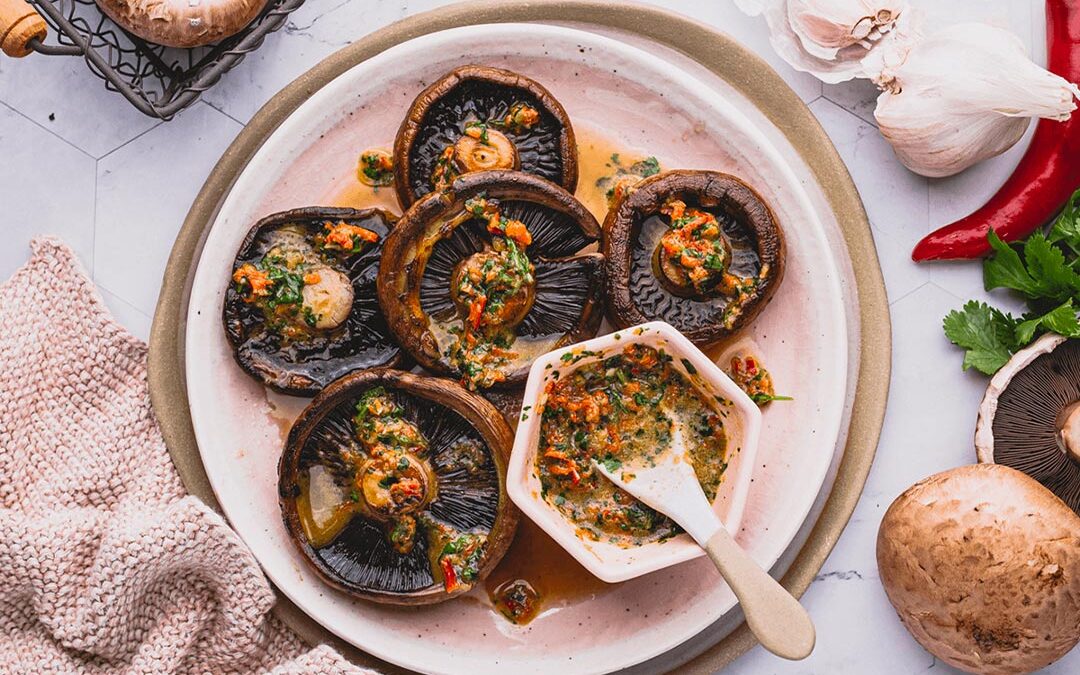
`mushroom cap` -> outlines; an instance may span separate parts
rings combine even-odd
[[[501,119],[515,103],[525,103],[541,113],[535,127],[517,132],[507,129],[500,130],[515,144],[520,170],[559,184],[572,194],[576,188],[578,175],[576,142],[570,120],[564,108],[543,86],[528,77],[503,69],[467,64],[451,71],[422,91],[414,101],[397,133],[394,144],[395,187],[401,207],[407,208],[420,198],[434,190],[430,180],[435,160],[446,146],[455,144],[464,131],[466,122]]]
[[[1048,333],[1026,348],[1016,353],[992,378],[980,407],[975,437],[979,462],[1002,464],[1024,472],[1051,490],[1075,511],[1080,514],[1080,447],[1076,431],[1078,403],[1080,399],[1080,340],[1071,340],[1053,333]]]
[[[279,503],[287,533],[304,558],[325,582],[355,597],[387,604],[414,605],[439,603],[468,590],[447,591],[431,572],[425,537],[418,531],[426,526],[419,523],[414,548],[407,554],[398,553],[391,547],[381,526],[358,511],[332,542],[317,548],[306,539],[297,506],[302,472],[314,464],[336,466],[335,455],[354,440],[351,421],[358,398],[379,385],[389,391],[404,409],[404,418],[417,426],[430,445],[428,458],[436,483],[436,497],[424,507],[424,514],[461,532],[487,531],[486,550],[474,585],[481,583],[503,557],[516,531],[519,513],[506,494],[505,477],[513,436],[503,417],[483,398],[450,381],[391,369],[372,369],[344,376],[317,395],[293,424],[279,464]],[[462,441],[481,443],[486,461],[476,470],[465,470],[454,457],[453,448]]]
[[[237,33],[255,19],[266,5],[268,0],[202,0],[198,2],[187,0],[95,0],[103,12],[124,29],[152,43],[171,47],[190,48],[211,44]]]
[[[636,184],[609,212],[604,224],[605,238],[603,248],[606,261],[606,291],[608,318],[620,329],[655,320],[667,321],[699,346],[709,346],[729,338],[751,322],[768,304],[783,278],[785,264],[785,245],[782,231],[768,206],[754,190],[734,176],[714,171],[690,170],[671,170],[648,178]],[[706,209],[719,218],[724,237],[731,245],[733,271],[742,277],[759,277],[759,285],[729,326],[724,325],[724,314],[730,300],[723,296],[704,298],[683,297],[668,290],[655,273],[653,263],[656,246],[667,225],[654,218],[669,198],[680,198],[690,206]]]
[[[376,233],[380,239],[357,254],[341,257],[325,256],[324,263],[345,275],[352,281],[352,307],[345,321],[336,328],[317,333],[308,340],[283,346],[280,336],[267,329],[265,316],[258,308],[245,302],[232,283],[228,284],[223,305],[223,324],[236,360],[244,371],[270,388],[285,394],[313,395],[336,378],[354,370],[397,365],[402,353],[394,340],[378,305],[376,294],[376,279],[383,242],[394,222],[395,216],[379,209],[356,210],[347,208],[307,207],[272,214],[258,221],[250,230],[239,247],[233,270],[244,264],[258,262],[274,244],[274,234],[282,231],[309,240],[322,231],[327,220],[357,225]]]
[[[1048,490],[1018,471],[1000,465],[980,464],[953,469],[922,480],[900,495],[885,514],[877,538],[877,559],[882,584],[902,623],[922,646],[950,665],[975,674],[1002,675],[1035,671],[1057,660],[1080,641],[1080,518]]]
[[[533,237],[526,253],[535,267],[535,295],[530,309],[516,330],[518,338],[513,345],[526,347],[506,369],[506,379],[499,386],[511,387],[524,382],[535,355],[595,336],[602,320],[603,258],[600,253],[580,253],[599,239],[602,232],[594,217],[570,193],[542,178],[516,171],[488,171],[463,174],[445,191],[426,195],[403,215],[385,241],[378,283],[379,302],[398,343],[426,369],[447,376],[461,375],[448,360],[433,328],[457,320],[449,286],[456,264],[482,249],[490,238],[481,220],[473,218],[455,223],[454,218],[465,213],[465,200],[481,195],[499,200],[506,217],[522,220]]]

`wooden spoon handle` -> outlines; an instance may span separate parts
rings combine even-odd
[[[806,658],[812,651],[816,642],[815,630],[808,613],[794,597],[748,556],[723,527],[706,542],[705,550],[737,597],[742,607],[749,628],[767,650],[786,659],[796,660]]]
[[[23,0],[0,0],[0,50],[12,57],[23,57],[30,53],[29,41],[36,38],[43,41],[47,34],[47,25],[45,21],[30,4]]]

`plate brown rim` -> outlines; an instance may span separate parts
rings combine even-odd
[[[220,511],[202,466],[190,420],[184,375],[184,332],[187,301],[196,262],[216,212],[240,172],[269,135],[293,111],[326,83],[360,62],[402,42],[426,34],[465,25],[532,21],[565,22],[598,25],[637,35],[684,54],[720,76],[751,100],[787,138],[815,175],[837,217],[850,256],[861,264],[853,266],[860,323],[860,365],[845,449],[833,487],[817,522],[781,583],[801,597],[823,565],[855,509],[873,460],[884,419],[891,369],[891,329],[886,292],[870,227],[861,200],[841,157],[807,106],[766,62],[728,36],[684,16],[650,6],[594,0],[550,0],[540,3],[529,0],[472,0],[424,12],[393,23],[332,54],[284,88],[260,109],[218,161],[193,203],[174,244],[166,267],[150,335],[148,369],[151,402],[173,461],[187,489]],[[310,643],[330,642],[356,663],[390,672],[407,672],[379,660],[334,637],[279,594],[278,616]],[[757,644],[745,624],[679,668],[682,673],[713,673]]]

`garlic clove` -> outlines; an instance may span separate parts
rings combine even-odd
[[[1076,107],[1074,97],[1080,96],[1077,86],[1031,62],[1020,39],[1007,30],[980,23],[966,23],[948,27],[910,45],[909,49],[894,63],[884,59],[868,59],[863,65],[883,91],[878,99],[875,115],[879,128],[902,163],[916,173],[931,177],[950,176],[976,163],[1004,152],[1021,138],[1032,116],[1066,120]]]
[[[839,50],[856,45],[869,49],[872,43],[891,30],[901,15],[909,7],[904,0],[786,0],[787,19],[794,33],[799,37],[804,49],[813,56],[828,60],[836,60]]]
[[[917,15],[903,0],[735,0],[736,7],[750,16],[764,15],[770,31],[770,41],[775,51],[796,70],[809,73],[827,83],[838,83],[853,79],[870,77],[863,63],[868,54],[899,49],[918,26]]]

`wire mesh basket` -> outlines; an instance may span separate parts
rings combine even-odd
[[[193,102],[249,53],[259,47],[267,35],[280,28],[290,13],[302,5],[305,0],[271,0],[257,18],[239,32],[213,45],[188,49],[166,47],[147,42],[125,31],[100,11],[93,0],[28,0],[54,30],[55,41],[32,39],[28,47],[37,53],[49,55],[83,56],[92,72],[105,81],[106,88],[121,94],[143,113],[156,118],[169,119]]]

